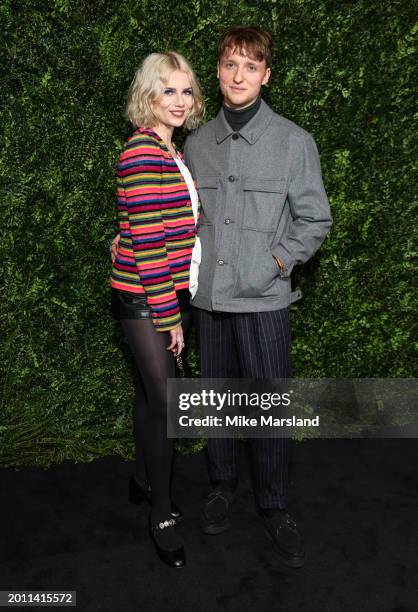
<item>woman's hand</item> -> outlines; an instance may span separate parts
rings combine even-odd
[[[112,265],[115,261],[118,249],[120,238],[120,234],[117,234],[110,244],[110,252],[112,263]]]
[[[178,326],[169,332],[170,336],[171,342],[167,349],[168,350],[172,351],[174,356],[180,355],[185,345],[184,341],[183,330],[180,323]]]

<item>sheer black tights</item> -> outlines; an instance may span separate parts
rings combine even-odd
[[[167,413],[166,380],[175,377],[174,359],[172,353],[166,349],[170,342],[169,332],[156,332],[151,319],[122,319],[121,323],[124,333],[134,357],[139,374],[135,395],[133,414],[134,434],[138,468],[144,460],[147,479],[152,489],[152,503],[151,518],[153,522],[158,522],[169,517],[171,504],[170,493],[171,469],[173,457],[173,439],[167,439],[166,427]],[[191,313],[184,313],[182,319],[183,331],[185,336],[190,324]]]

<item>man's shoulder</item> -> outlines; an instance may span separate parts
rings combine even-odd
[[[264,112],[271,117],[265,135],[270,138],[285,138],[301,140],[311,139],[312,135],[307,130],[286,117],[275,112],[271,107],[264,103]],[[212,139],[215,135],[216,117],[215,117],[192,131],[187,138],[187,147],[201,146],[203,142],[207,143],[208,139]]]
[[[202,140],[206,140],[209,136],[214,134],[215,130],[215,123],[216,117],[198,127],[191,131],[187,137],[187,144],[190,145],[201,142]]]
[[[269,125],[269,131],[272,130],[276,133],[279,132],[281,136],[285,135],[284,136],[304,139],[312,137],[310,133],[304,128],[284,116],[277,113],[272,109],[268,107],[271,112],[271,121]]]

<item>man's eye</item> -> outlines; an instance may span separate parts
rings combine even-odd
[[[256,66],[254,65],[249,65],[249,67],[248,67],[250,71],[254,71],[256,70]]]
[[[226,62],[226,66],[227,68],[231,68],[233,67],[233,63],[232,62],[228,62],[227,64]]]

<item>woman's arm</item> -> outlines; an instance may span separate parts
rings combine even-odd
[[[134,256],[141,283],[145,291],[153,322],[157,331],[171,331],[181,323],[180,310],[169,266],[165,240],[165,233],[161,209],[160,192],[162,165],[161,152],[157,142],[154,146],[148,141],[141,141],[141,135],[132,138],[120,157],[117,169],[118,193],[118,205],[124,223],[125,214],[131,237]]]

